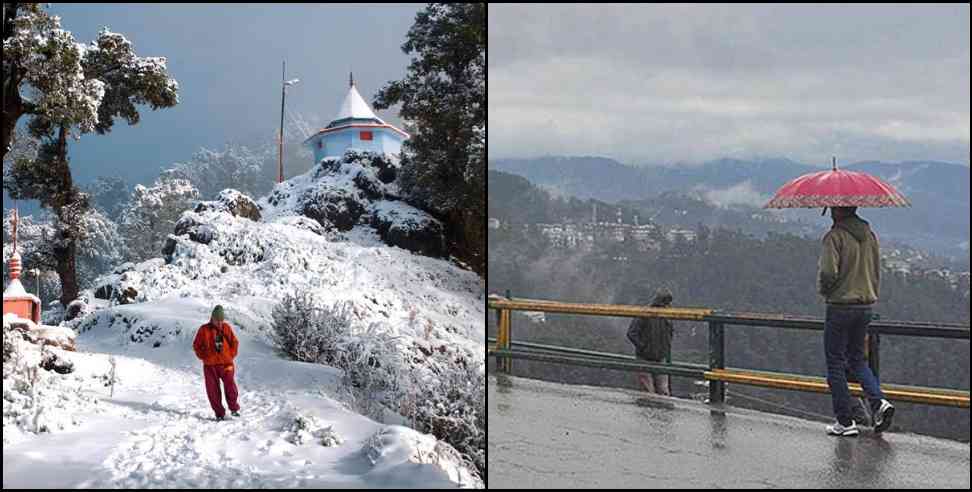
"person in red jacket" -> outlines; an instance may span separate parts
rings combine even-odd
[[[238,390],[234,377],[235,371],[234,360],[238,354],[239,344],[231,326],[225,322],[224,310],[222,306],[216,306],[212,314],[210,322],[200,327],[196,335],[193,346],[196,355],[204,364],[205,385],[209,401],[218,421],[225,420],[225,410],[222,404],[222,396],[220,386],[220,381],[225,388],[227,404],[234,417],[239,417]]]

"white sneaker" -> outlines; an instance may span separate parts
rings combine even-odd
[[[875,433],[881,433],[887,430],[891,426],[895,411],[895,407],[891,403],[886,400],[882,400],[877,412],[875,412],[873,417],[875,429]]]
[[[849,427],[842,426],[839,422],[826,428],[828,435],[840,437],[855,437],[860,435],[860,431],[855,422],[852,422]]]

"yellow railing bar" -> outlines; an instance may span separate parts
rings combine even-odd
[[[712,381],[719,381],[738,384],[808,392],[829,393],[829,387],[823,378],[785,375],[776,375],[728,369],[709,371],[705,373],[705,379]],[[887,397],[892,400],[964,408],[969,408],[970,393],[952,390],[923,389],[891,385],[882,385],[882,389]],[[852,395],[863,396],[863,390],[859,384],[849,384]]]
[[[569,314],[626,317],[643,317],[647,318],[660,317],[674,320],[703,321],[705,317],[715,312],[711,309],[699,308],[656,308],[640,306],[595,304],[566,303],[538,300],[520,299],[489,299],[488,308],[509,311],[525,311],[542,312],[556,314]]]

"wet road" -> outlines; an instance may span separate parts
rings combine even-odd
[[[488,480],[490,488],[870,488],[970,488],[970,445],[908,434],[886,434],[882,438],[867,431],[857,439],[834,439],[825,435],[819,423],[731,408],[721,411],[691,401],[656,398],[625,391],[563,385],[499,376],[488,376]]]

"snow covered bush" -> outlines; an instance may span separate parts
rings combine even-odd
[[[349,402],[357,411],[378,421],[383,420],[385,409],[395,407],[390,402],[397,401],[405,374],[404,358],[399,345],[400,337],[394,335],[390,328],[380,323],[373,323],[364,329],[353,329],[340,341],[336,350],[336,359],[332,365],[342,370],[344,374],[343,379]]]
[[[411,410],[411,416],[416,425],[416,430],[430,434],[450,444],[467,457],[485,477],[485,446],[486,442],[485,405],[485,376],[481,368],[459,365],[449,358],[436,354],[434,365],[434,377],[413,382],[416,393],[413,398],[414,406]]]
[[[7,445],[23,440],[26,434],[59,431],[79,424],[77,414],[88,410],[96,402],[95,398],[81,391],[80,378],[62,375],[73,370],[73,364],[46,346],[47,336],[38,336],[48,332],[57,333],[61,329],[50,327],[36,327],[30,321],[18,319],[15,315],[5,315],[3,321],[4,349],[3,372],[3,443]]]
[[[295,416],[293,423],[288,430],[287,441],[298,446],[313,442],[325,447],[334,447],[343,444],[344,440],[333,430],[333,426],[324,427],[322,423],[313,415],[307,416],[300,414]]]
[[[2,359],[3,363],[7,363],[11,358],[15,350],[14,339],[15,334],[9,322],[4,318],[3,325],[3,329],[2,333],[3,337],[3,342]]]
[[[326,364],[342,370],[349,399],[354,407],[363,413],[380,419],[387,396],[394,395],[400,386],[403,372],[403,361],[402,352],[398,346],[399,339],[389,328],[378,323],[373,323],[364,328],[357,328],[351,306],[347,303],[338,303],[331,307],[322,307],[311,294],[301,293],[288,296],[273,309],[273,327],[271,338],[276,347],[295,360]]]
[[[351,323],[351,313],[347,304],[340,303],[331,308],[322,307],[313,295],[304,292],[288,295],[273,310],[273,327],[271,338],[278,349],[298,361],[331,364],[335,362],[339,346],[348,334]]]

